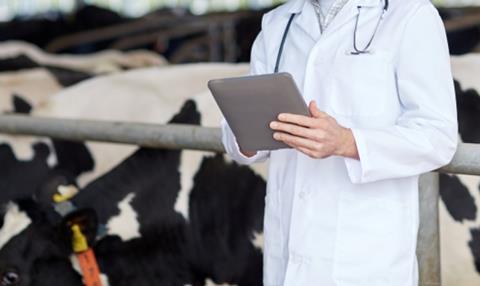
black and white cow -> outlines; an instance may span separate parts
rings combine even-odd
[[[64,69],[73,70],[96,75],[123,71],[132,69],[166,65],[167,63],[166,59],[156,53],[146,50],[136,50],[124,52],[113,50],[103,50],[103,51],[86,55],[53,54],[47,53],[35,46],[26,42],[14,41],[8,41],[0,44],[0,59],[17,58],[24,55],[24,65],[32,67],[42,66],[49,67],[51,66]],[[11,61],[11,68],[2,66],[0,70],[6,70],[19,69],[22,63],[18,58],[16,61]]]
[[[166,239],[162,248],[168,252],[178,248],[187,253],[184,257],[174,251],[172,255],[193,268],[184,270],[193,275],[192,285],[204,285],[204,281],[242,285],[261,285],[261,228],[263,213],[264,180],[248,168],[242,168],[228,162],[221,156],[199,152],[185,151],[181,152],[148,150],[131,147],[89,143],[88,147],[95,161],[95,168],[90,174],[80,176],[80,184],[85,186],[75,200],[79,206],[93,207],[100,218],[110,231],[108,236],[99,242],[96,251],[101,256],[100,263],[112,285],[124,285],[116,280],[129,281],[123,276],[112,276],[107,267],[115,267],[114,273],[127,262],[119,262],[132,259],[134,250],[138,252],[138,259],[153,259],[137,248],[148,241],[147,237],[153,237],[155,242],[162,244],[162,238]],[[247,65],[210,64],[140,70],[87,81],[83,84],[64,91],[33,112],[38,115],[60,116],[67,113],[72,117],[150,122],[164,122],[191,97],[202,113],[202,125],[217,125],[220,117],[210,96],[206,93],[205,84],[207,79],[225,75],[236,76],[247,73]],[[25,213],[20,204],[14,205],[7,203],[6,221],[17,221],[14,226],[32,225],[38,218]],[[142,280],[140,276],[163,271],[172,272],[168,263],[161,261],[163,257],[156,257],[160,269],[147,268],[141,263],[138,268],[127,268],[138,274],[135,284],[150,285],[162,280]],[[11,227],[8,223],[4,229],[6,243],[3,249],[10,249],[15,238],[23,237],[28,228]],[[184,222],[186,226],[178,225],[179,229],[186,228],[185,237],[178,237],[167,231],[161,238],[147,235],[156,235],[176,217],[175,222]],[[22,155],[32,145],[32,141],[21,138],[13,143],[15,151]],[[171,189],[164,196],[150,194],[154,185]],[[102,251],[115,252],[117,265],[106,258],[111,255],[102,255]],[[172,161],[159,159],[165,152],[179,157]],[[165,203],[166,221],[162,221],[162,212],[157,208]],[[84,93],[87,88],[96,96],[91,98]],[[117,109],[109,109],[113,98]],[[110,205],[105,203],[101,194],[110,200]],[[29,202],[30,207],[39,205],[37,201]],[[181,285],[176,283],[159,283],[159,285]],[[145,186],[139,183],[144,180],[149,182]],[[45,192],[50,197],[52,188]],[[131,93],[132,88],[136,88],[136,93]],[[167,275],[165,282],[172,278]],[[107,87],[110,93],[103,92]],[[59,179],[52,182],[63,182]],[[51,208],[48,203],[43,205]],[[112,186],[118,184],[118,189]]]
[[[480,281],[480,217],[479,213],[480,199],[480,178],[475,176],[465,176],[441,175],[440,193],[443,204],[440,209],[441,242],[442,258],[442,277],[444,285],[478,285]],[[459,136],[463,142],[480,144],[480,82],[478,77],[480,70],[480,55],[470,54],[464,56],[452,57],[452,68],[456,80],[455,85],[457,97],[457,103],[459,126]]]
[[[202,116],[201,124],[205,126],[217,126],[220,119],[220,115],[210,95],[205,89],[207,79],[225,76],[238,76],[247,72],[247,66],[199,64],[140,70],[93,79],[63,91],[49,101],[46,105],[33,111],[35,115],[103,120],[117,120],[153,123],[166,122],[191,98]],[[478,268],[479,254],[478,229],[480,225],[477,210],[480,195],[478,191],[479,181],[476,177],[460,176],[442,176],[442,188],[441,229],[443,276],[444,285],[476,285],[480,280]],[[197,227],[206,232],[210,231],[208,225],[214,226],[219,217],[215,207],[208,207],[209,203],[225,204],[229,207],[221,213],[225,216],[232,206],[227,205],[228,200],[235,200],[229,193],[223,199],[204,195],[194,191],[201,181],[207,185],[215,185],[222,180],[215,179],[231,176],[226,173],[219,175],[222,170],[237,167],[219,156],[211,158],[212,154],[200,152],[184,151],[180,153],[178,168],[180,184],[173,207],[173,213],[181,215],[192,235]],[[476,70],[479,65],[480,58],[476,55],[452,59],[455,77],[459,80],[462,86],[457,85],[457,102],[459,111],[460,135],[465,142],[478,142],[480,133],[476,118],[479,107],[477,94],[468,88],[480,88],[476,82]],[[76,181],[84,193],[98,183],[119,171],[129,160],[136,161],[142,152],[134,147],[95,143],[87,143],[88,149],[95,161],[94,171],[80,174]],[[109,235],[124,243],[137,240],[142,235],[138,221],[138,214],[134,205],[135,197],[126,195],[120,201],[116,200],[115,208],[123,210],[106,223],[116,230]],[[198,281],[208,277],[216,282],[239,283],[243,285],[254,285],[227,278],[217,278],[229,272],[221,267],[230,265],[225,261],[216,266],[213,263],[229,256],[224,253],[219,254],[213,250],[221,249],[222,244],[207,239],[204,243],[205,251],[194,257],[199,272],[210,273]],[[248,232],[248,248],[261,248],[261,232],[252,227]],[[27,222],[15,225],[30,225],[34,220],[22,209],[9,204],[12,215],[5,218],[18,216]],[[214,178],[207,179],[208,172],[201,169],[210,159],[220,166]],[[213,231],[213,235],[217,232],[223,235],[231,230],[236,234],[236,223],[230,222]],[[206,220],[195,223],[202,215],[199,211],[203,207],[213,212],[205,226],[199,228]],[[0,242],[2,232],[23,234],[25,230],[12,227],[0,229]],[[255,166],[246,170],[251,174],[265,174],[264,166]],[[15,144],[15,151],[23,154],[21,144]],[[196,204],[197,196],[203,197],[203,204]],[[256,210],[252,208],[244,212],[245,217]],[[205,233],[196,237],[201,240],[209,236]],[[23,149],[27,149],[33,143],[28,141]],[[251,269],[262,269],[260,264]],[[257,213],[253,217],[260,218],[261,213]],[[241,186],[241,182],[228,185],[237,185]],[[107,210],[106,218],[112,213]]]
[[[26,99],[35,107],[40,105],[63,88],[68,87],[95,76],[109,74],[131,69],[166,65],[166,61],[163,57],[147,51],[134,51],[126,53],[115,51],[106,51],[99,53],[87,55],[56,55],[45,53],[33,45],[21,42],[7,42],[0,44],[0,112],[8,112],[13,110],[10,99],[12,95],[19,95]]]
[[[106,225],[107,234],[95,243],[95,251],[101,269],[110,285],[204,285],[208,279],[217,283],[226,283],[240,285],[261,285],[262,259],[261,250],[252,243],[254,236],[262,231],[265,181],[249,169],[228,162],[221,156],[205,157],[195,177],[190,196],[189,221],[173,209],[180,189],[180,177],[179,168],[181,151],[144,149],[138,150],[116,167],[84,188],[72,201],[81,210],[94,210],[100,223]],[[9,203],[3,229],[17,228],[16,233],[5,243],[0,251],[0,281],[8,281],[1,285],[50,285],[54,283],[65,285],[81,285],[81,279],[70,263],[72,252],[61,228],[63,218],[55,212],[47,196],[34,196],[33,199],[17,200]],[[173,119],[174,123],[199,124],[200,116],[190,100]],[[45,182],[57,187],[62,185],[63,179],[57,178]],[[52,195],[51,189],[39,191]],[[20,230],[19,225],[25,228]]]

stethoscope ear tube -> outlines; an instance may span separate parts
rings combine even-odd
[[[296,14],[292,13],[289,19],[283,35],[282,38],[278,53],[276,62],[274,70],[274,73],[278,73],[279,69],[280,61],[282,56],[285,43],[290,27],[293,20]]]

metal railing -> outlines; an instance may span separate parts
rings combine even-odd
[[[16,135],[27,135],[48,137],[76,141],[93,141],[135,145],[154,148],[202,150],[204,151],[225,152],[221,142],[221,132],[219,128],[210,128],[188,125],[177,124],[161,125],[152,124],[62,119],[32,117],[22,115],[0,115],[0,133]],[[420,286],[441,286],[440,250],[439,221],[438,205],[439,201],[439,177],[438,172],[475,175],[480,175],[480,144],[460,144],[452,162],[438,171],[423,175],[420,179],[420,226],[417,244],[417,254],[419,263],[420,279]]]

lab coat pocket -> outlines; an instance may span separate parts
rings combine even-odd
[[[333,70],[333,77],[330,96],[326,99],[329,106],[335,114],[345,116],[376,116],[387,112],[396,98],[395,76],[392,62],[388,53],[376,52],[371,54],[351,55],[344,53],[339,53],[336,58]]]
[[[268,190],[265,200],[264,230],[264,236],[265,242],[264,251],[267,256],[276,257],[282,257],[282,247],[281,226],[279,206],[278,199],[278,190],[274,189],[272,190]]]
[[[342,198],[338,222],[338,235],[336,241],[334,263],[334,278],[338,286],[348,286],[352,285],[361,286],[408,285],[407,280],[413,267],[412,262],[415,255],[415,236],[411,223],[411,209],[394,201],[379,199],[357,200]]]

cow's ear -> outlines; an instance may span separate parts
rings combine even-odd
[[[185,124],[189,124],[198,125],[200,124],[201,116],[197,109],[196,103],[192,100],[187,100],[184,104],[181,109],[170,121],[170,123]]]
[[[93,157],[85,143],[75,142],[63,140],[52,140],[56,155],[57,159],[57,166],[54,168],[63,172],[68,172],[72,175],[76,177],[85,172],[90,171],[94,169],[94,161]]]
[[[32,109],[32,106],[25,98],[18,94],[13,94],[12,97],[12,104],[14,108],[14,113],[25,114],[30,114]]]

